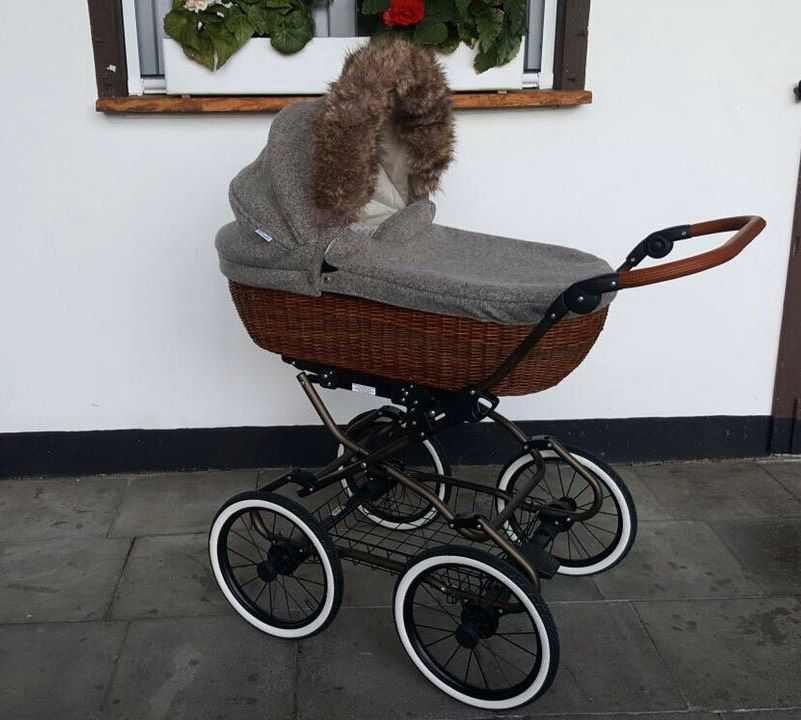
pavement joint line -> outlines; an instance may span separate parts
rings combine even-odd
[[[720,709],[712,710],[711,712],[722,714],[755,713],[753,712],[792,712],[801,710],[801,706],[791,706],[787,707],[775,706],[769,706],[767,707],[751,707],[736,709]]]
[[[5,627],[17,627],[47,625],[95,625],[121,624],[131,622],[126,619],[102,619],[82,620],[38,620],[34,621],[30,620],[26,621],[11,622],[7,621],[0,622],[0,628]]]
[[[483,716],[474,720],[497,720],[501,718],[505,720],[551,720],[555,718],[570,720],[574,718],[597,718],[601,719],[610,717],[615,718],[641,718],[645,720],[652,718],[656,720],[671,720],[674,716],[677,720],[683,717],[698,714],[710,714],[740,712],[754,712],[750,709],[734,711],[729,710],[719,711],[700,709],[681,709],[677,710],[616,711],[605,711],[595,712],[591,711],[579,712],[535,714],[528,713],[520,714],[510,714]],[[784,710],[784,708],[765,708],[769,711]],[[446,716],[436,720],[448,720]],[[763,711],[760,708],[757,712]]]
[[[801,601],[801,596],[794,594],[782,593],[769,596],[745,596],[723,597],[685,598],[665,598],[635,599],[627,601],[636,604],[642,604],[664,602],[701,602],[705,603],[714,602],[749,601],[755,600],[759,601],[772,600],[790,600]]]
[[[122,638],[119,646],[119,650],[115,657],[113,665],[106,688],[101,699],[100,705],[98,709],[98,713],[102,713],[103,709],[106,705],[112,690],[118,671],[119,662],[125,649],[130,629],[131,624],[128,620],[125,624]]]
[[[766,596],[745,596],[690,598],[658,598],[599,600],[560,600],[548,602],[548,607],[564,606],[607,605],[630,604],[636,609],[636,605],[669,602],[699,603],[740,601],[791,600],[801,603],[801,595],[785,594]],[[94,620],[46,620],[48,619],[0,622],[0,627],[13,627],[43,625],[78,624],[101,624],[172,621],[226,617],[240,617],[229,608],[225,608],[219,612],[188,615],[163,615],[155,616],[105,617]],[[391,610],[392,604],[379,605],[342,606],[339,611],[349,613],[367,610]]]
[[[687,706],[687,710],[693,709],[692,703],[690,697],[684,690],[678,678],[673,673],[667,660],[663,655],[634,603],[630,602],[628,604],[636,619],[649,641],[670,679],[672,684]]]
[[[769,467],[763,467],[764,472],[765,472],[776,482],[791,495],[794,497],[799,497],[798,491],[787,485],[778,477],[771,472]]]
[[[301,643],[295,643],[294,648],[293,661],[294,659],[293,678],[292,703],[292,716],[293,720],[297,720],[299,711],[298,704],[298,688],[300,672],[300,659],[302,648]]]
[[[132,482],[131,478],[127,478],[123,491],[121,492],[119,500],[116,505],[105,534],[105,537],[110,539],[112,530],[115,523],[119,516],[120,511],[128,495]]]
[[[732,555],[737,561],[746,576],[756,585],[761,588],[766,597],[770,597],[770,589],[765,585],[760,580],[755,574],[748,570],[742,565],[735,549],[729,546],[724,536],[717,532],[715,526],[710,523],[708,526],[713,534]]]
[[[112,620],[111,616],[112,608],[116,599],[117,592],[120,587],[126,568],[137,538],[133,537],[131,539],[116,582],[112,590],[111,595],[103,616],[103,620]]]

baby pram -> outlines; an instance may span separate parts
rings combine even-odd
[[[222,591],[236,611],[253,626],[276,637],[305,638],[323,630],[335,616],[344,590],[341,559],[397,574],[393,605],[398,637],[413,662],[434,685],[460,701],[489,710],[511,709],[534,699],[549,687],[558,666],[559,646],[555,624],[538,591],[541,578],[604,572],[624,558],[636,536],[636,510],[626,485],[614,470],[592,455],[549,436],[530,437],[497,411],[499,396],[535,393],[557,384],[583,360],[602,330],[610,299],[620,290],[671,280],[732,260],[766,226],[760,217],[737,217],[662,229],[639,242],[616,271],[597,257],[564,247],[488,236],[436,225],[428,193],[448,163],[452,133],[447,90],[432,55],[406,43],[378,44],[356,53],[327,97],[287,108],[274,119],[265,151],[231,183],[231,200],[237,219],[218,233],[217,246],[239,315],[253,340],[297,368],[302,389],[340,448],[323,469],[293,469],[256,490],[230,498],[218,512],[210,531],[210,561]],[[484,484],[453,476],[437,436],[447,428],[488,419],[507,431],[521,448],[496,478]],[[356,417],[340,429],[314,387],[346,389],[388,399],[391,403]],[[664,258],[678,241],[721,232],[736,233],[719,248],[682,260],[634,270],[646,258]],[[400,54],[413,71],[410,81],[385,78],[380,71]],[[299,501],[277,492],[295,485]]]

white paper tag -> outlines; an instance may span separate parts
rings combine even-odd
[[[355,392],[365,394],[372,395],[376,395],[376,388],[371,386],[354,383],[352,383],[351,390]]]
[[[255,229],[256,234],[260,236],[264,241],[270,242],[273,240],[272,236],[260,229]]]

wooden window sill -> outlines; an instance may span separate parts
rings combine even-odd
[[[164,113],[273,113],[295,102],[314,99],[315,96],[171,96],[146,95],[140,96],[98,98],[95,109],[100,112],[141,114]],[[569,107],[592,103],[592,92],[584,90],[545,90],[531,89],[518,91],[498,92],[453,93],[454,107],[459,110],[552,107]]]

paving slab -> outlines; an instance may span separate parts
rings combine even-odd
[[[141,535],[197,533],[207,531],[216,512],[229,497],[237,493],[253,489],[256,484],[256,470],[190,473],[162,475],[148,475],[132,478],[110,533],[113,537],[131,537]]]
[[[395,630],[390,609],[343,609],[329,628],[321,635],[306,641],[300,647],[298,685],[299,689],[298,718],[348,717],[393,718],[464,718],[487,717],[487,712],[457,703],[439,691],[420,674],[402,649]],[[566,603],[554,605],[562,646],[561,666],[551,689],[534,703],[509,713],[516,715],[600,711],[607,712],[624,709],[686,709],[686,703],[671,683],[666,669],[632,609],[624,604],[596,603]],[[628,688],[626,693],[619,692],[621,687]]]
[[[118,619],[215,615],[233,612],[221,592],[211,570],[208,554],[208,537],[205,533],[188,535],[150,536],[136,539],[114,598],[111,616]]]
[[[779,519],[774,521],[743,521],[715,523],[713,527],[717,533],[743,566],[753,575],[768,593],[779,595],[801,594],[801,519]]]
[[[135,621],[131,623],[103,710],[103,718],[138,720],[220,720],[263,717],[272,720],[287,720],[293,717],[295,688],[295,645],[291,642],[266,636],[237,617],[209,617],[172,620]]]
[[[801,516],[801,502],[758,464],[752,461],[728,461],[722,462],[668,463],[658,465],[647,465],[637,466],[636,473],[670,515],[676,519],[717,520],[739,518],[772,518],[778,516]]]
[[[487,717],[487,711],[459,703],[437,689],[418,671],[406,654],[397,635],[390,608],[343,608],[329,627],[321,634],[303,641],[299,646],[298,665],[298,695],[297,718],[301,720],[327,720],[331,718],[368,718],[375,720],[394,718],[438,719]]]
[[[612,467],[618,472],[631,493],[636,508],[638,520],[642,521],[671,519],[670,515],[637,473],[640,465],[618,464]]]
[[[380,607],[391,608],[394,590],[397,576],[387,572],[374,570],[364,564],[356,565],[343,560],[344,585],[342,607]]]
[[[604,573],[595,576],[595,581],[605,599],[657,598],[690,598],[751,596],[764,594],[762,588],[742,566],[707,524],[697,521],[640,522],[636,540],[628,555],[619,565]]]
[[[574,695],[549,693],[538,703],[537,710],[555,712],[617,712],[687,710],[687,703],[631,605],[623,602],[601,602],[597,603],[556,603],[551,606],[556,622],[562,647],[559,674],[571,678],[578,690]]]
[[[734,712],[724,712],[717,715],[715,720],[801,720],[801,708],[793,708],[789,709],[773,709],[751,710],[742,710]]]
[[[801,461],[790,461],[784,462],[767,461],[758,463],[764,470],[776,479],[786,488],[793,493],[796,497],[801,498]]]
[[[543,598],[549,603],[567,601],[594,601],[601,600],[602,596],[595,581],[595,576],[582,577],[557,574],[552,579],[542,579],[540,591]]]
[[[749,708],[801,707],[801,662],[798,655],[801,644],[801,602],[796,598],[760,598],[754,599],[637,602],[635,606],[660,652],[683,691],[696,708],[726,710]]]
[[[0,625],[0,717],[16,720],[40,720],[44,718],[57,718],[61,720],[89,720],[99,717],[99,710],[113,672],[114,664],[120,650],[125,630],[125,623],[53,623],[38,625]]]
[[[127,481],[119,477],[101,477],[97,478],[32,479],[0,481],[0,541],[17,542],[37,541],[53,538],[67,538],[107,534],[122,498]]]
[[[50,540],[38,543],[12,544],[0,544],[0,622],[30,622],[96,620],[103,618],[110,603],[130,547],[128,539],[74,538],[67,542],[60,540]]]
[[[386,572],[374,571],[363,565],[355,566],[348,562],[342,562],[345,582],[342,603],[342,607],[384,607],[391,608],[397,576]],[[565,601],[595,601],[601,599],[601,594],[592,578],[572,577],[558,575],[551,579],[542,581],[541,593],[546,602]]]
[[[538,720],[720,720],[720,716],[716,713],[684,711],[674,712],[617,713],[589,714],[540,714],[522,716],[519,720],[530,720],[534,718]],[[789,717],[783,720],[790,720]],[[768,718],[764,720],[773,720]]]

